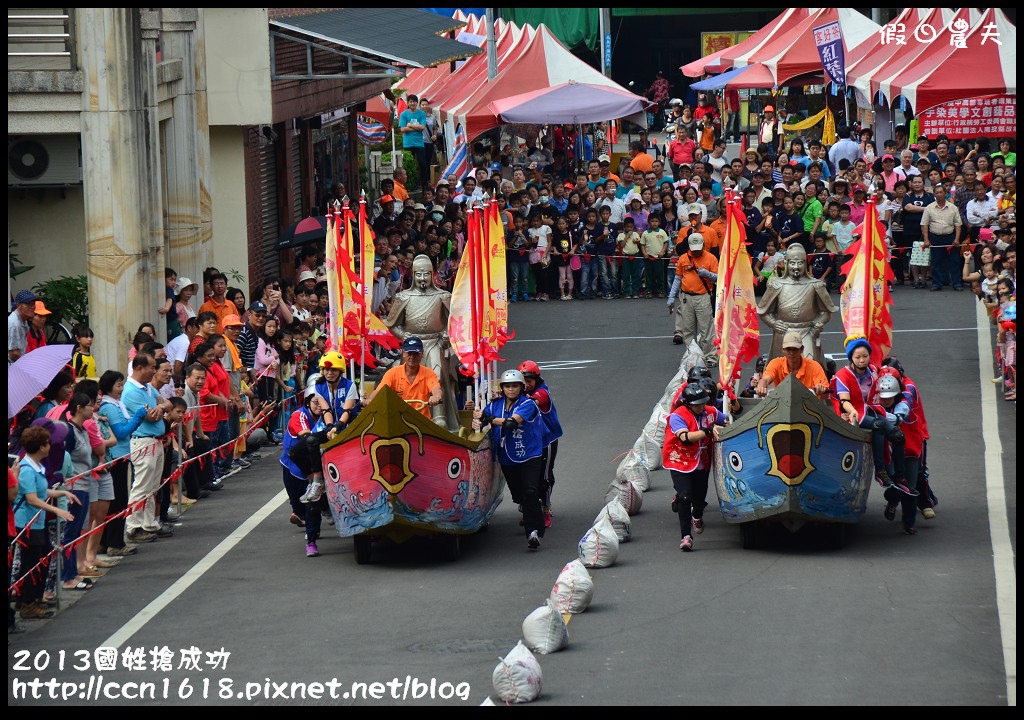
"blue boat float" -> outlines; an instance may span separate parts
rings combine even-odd
[[[723,518],[728,522],[740,525],[742,547],[752,550],[761,544],[767,523],[780,523],[793,533],[809,523],[826,524],[833,547],[842,547],[847,527],[863,518],[874,474],[870,432],[847,423],[836,415],[831,405],[820,400],[791,374],[776,388],[771,389],[765,398],[745,407],[745,412],[720,432],[720,440],[715,447],[715,485]]]

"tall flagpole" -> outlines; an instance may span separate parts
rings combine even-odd
[[[360,340],[361,344],[360,361],[360,392],[363,393],[365,385],[365,354],[367,350],[366,333],[367,324],[366,319],[367,306],[366,301],[366,288],[363,286],[363,305],[361,319],[361,336]],[[363,265],[367,260],[363,255],[363,226],[366,221],[366,206],[365,189],[360,190],[360,218],[358,231],[360,251],[360,266],[361,280],[365,283],[366,274]]]

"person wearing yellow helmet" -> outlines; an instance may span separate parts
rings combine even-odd
[[[346,359],[339,353],[333,350],[324,353],[319,362],[321,378],[314,383],[318,393],[327,400],[328,408],[324,414],[324,422],[328,427],[335,425],[342,427],[350,423],[355,416],[359,398],[355,384],[343,375],[346,365]]]

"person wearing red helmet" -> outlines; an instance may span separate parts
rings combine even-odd
[[[543,513],[545,527],[550,527],[552,518],[551,509],[551,494],[555,480],[553,469],[558,450],[558,441],[563,432],[549,389],[541,376],[538,364],[530,359],[519,364],[518,370],[523,374],[525,381],[526,395],[535,401],[540,410],[543,425],[542,484],[544,492],[544,504]]]

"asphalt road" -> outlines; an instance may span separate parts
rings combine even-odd
[[[289,524],[279,465],[272,454],[227,481],[228,488],[191,508],[175,538],[141,546],[53,621],[31,623],[31,632],[8,638],[10,704],[82,704],[101,674],[107,693],[114,683],[155,682],[153,698],[90,701],[105,704],[401,704],[406,676],[436,688],[416,703],[480,704],[491,692],[491,669],[521,636],[521,620],[544,601],[562,565],[577,557],[577,542],[601,508],[619,456],[631,447],[680,361],[680,347],[671,343],[671,322],[660,299],[514,304],[510,317],[517,336],[503,352],[510,364],[529,358],[540,362],[566,428],[556,467],[555,520],[539,552],[528,552],[515,509],[507,498],[486,532],[468,539],[458,562],[446,562],[438,545],[428,540],[374,548],[374,564],[356,565],[351,541],[334,537],[325,523],[320,558],[306,559],[302,531]],[[764,550],[741,550],[738,530],[722,522],[712,487],[705,531],[690,554],[679,553],[677,520],[668,508],[672,490],[667,471],[657,471],[616,566],[592,572],[596,588],[592,607],[569,623],[570,646],[556,654],[541,657],[544,705],[1004,705],[1016,682],[1015,546],[1015,405],[995,398],[988,368],[979,373],[977,318],[971,295],[896,289],[894,350],[923,391],[932,437],[929,448],[932,482],[940,500],[935,521],[918,520],[919,535],[909,538],[882,516],[882,494],[871,492],[868,513],[841,550],[831,550],[814,533],[775,536]],[[268,683],[327,682],[334,677],[344,693],[352,682],[387,683],[397,677],[399,699],[363,697],[361,687],[346,699],[290,699]],[[110,643],[145,650],[145,669],[95,672],[93,648]],[[15,683],[37,678],[67,683],[68,700],[30,699],[32,689]],[[826,352],[841,352],[842,329],[838,314],[827,329]],[[152,668],[154,647],[172,653],[171,669]],[[202,650],[200,669],[182,664],[182,650]],[[982,434],[983,396],[998,433]],[[224,669],[207,664],[221,648],[230,653]],[[74,670],[79,650],[89,651],[89,669]],[[996,485],[1001,466],[1007,487]]]

